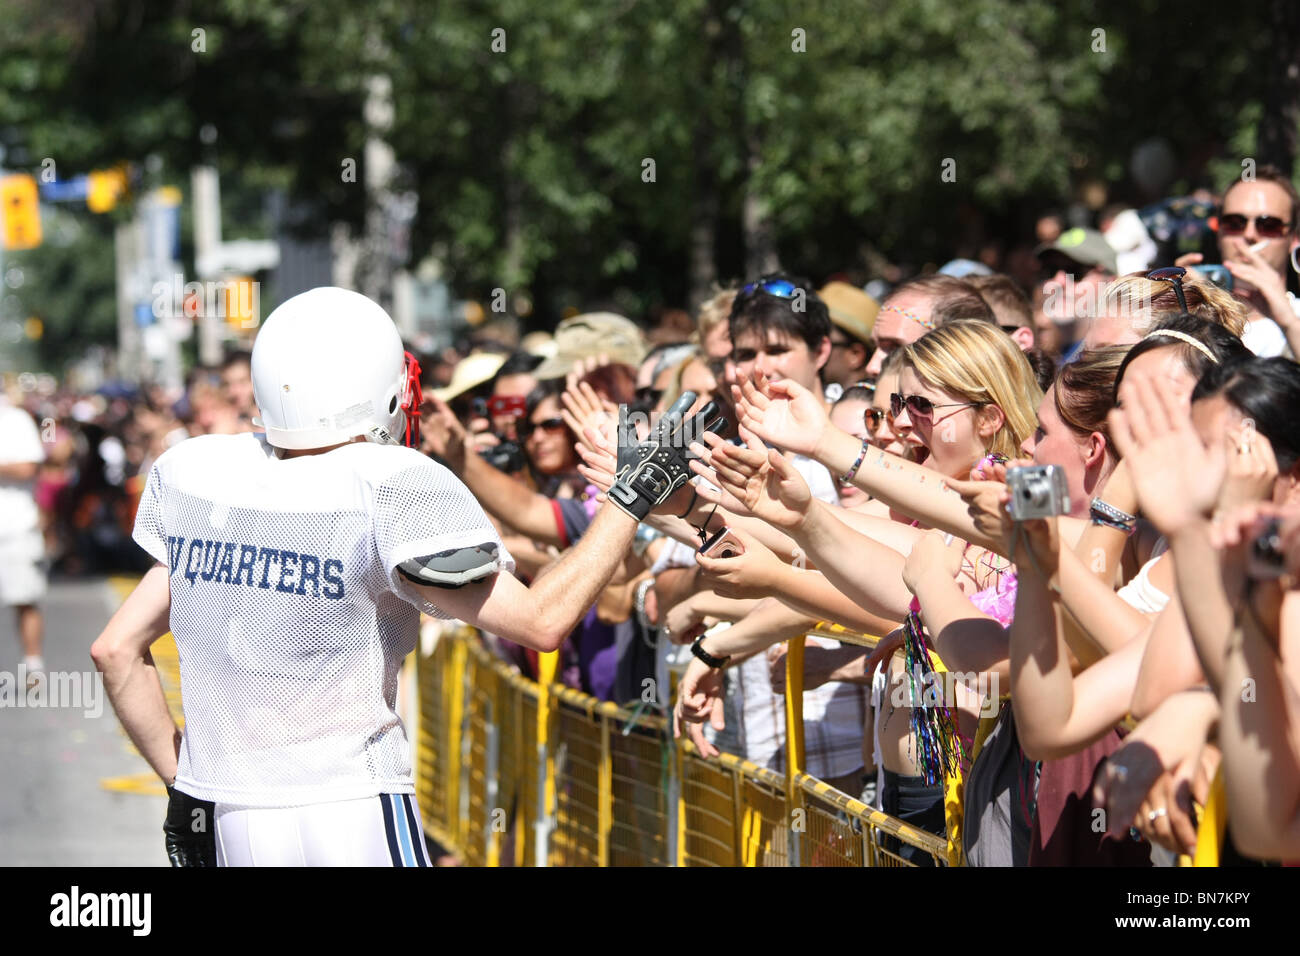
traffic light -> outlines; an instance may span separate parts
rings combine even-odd
[[[37,181],[30,175],[18,174],[0,178],[0,206],[3,210],[3,239],[4,248],[11,251],[31,249],[40,246],[42,239]]]
[[[128,183],[125,169],[119,166],[104,170],[96,170],[88,174],[86,202],[89,210],[94,213],[103,213],[112,210],[122,196],[126,194]]]

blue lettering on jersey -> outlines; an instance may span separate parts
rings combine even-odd
[[[263,559],[261,583],[258,586],[264,589],[269,589],[270,585],[268,577],[270,561],[272,557],[278,558],[279,553],[277,549],[270,549],[263,547],[260,550],[259,556]]]
[[[204,541],[203,565],[199,576],[205,581],[211,581],[217,572],[217,563],[220,553],[222,541]]]
[[[179,536],[174,536],[167,536],[169,573],[174,574],[180,565],[182,557],[182,551],[186,538]]]
[[[192,587],[200,581],[272,589],[282,593],[326,598],[338,600],[344,596],[343,565],[342,560],[272,548],[215,540],[189,539],[179,536],[166,536],[171,576],[181,575]],[[278,564],[278,575],[272,578],[271,562]],[[258,559],[262,559],[260,580],[255,572]]]
[[[320,560],[316,556],[308,554],[299,555],[300,563],[299,583],[295,593],[301,595],[305,595],[307,582],[311,582],[313,586],[313,596],[320,596],[320,584],[318,578],[320,570]]]
[[[278,583],[276,585],[276,590],[285,593],[291,593],[295,590],[292,584],[286,585],[294,566],[297,562],[299,556],[297,553],[289,551],[280,551],[280,558],[281,569]]]
[[[234,543],[228,542],[224,542],[221,560],[215,579],[219,582],[231,583],[233,571],[233,558],[236,547]]]
[[[343,597],[343,581],[341,575],[343,568],[342,561],[335,559],[327,559],[324,564],[324,578],[329,587],[324,588],[322,592],[325,597],[337,599]]]
[[[240,553],[238,566],[232,580],[234,584],[246,583],[247,586],[253,586],[253,569],[256,559],[258,550],[256,546],[246,545],[240,545]],[[242,583],[241,579],[247,571],[247,581]]]

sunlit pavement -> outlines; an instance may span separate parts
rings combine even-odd
[[[7,693],[0,713],[0,866],[87,865],[167,866],[161,829],[166,807],[162,785],[125,736],[98,684],[69,706],[18,707]],[[91,644],[132,585],[130,580],[95,579],[53,583],[42,605],[45,616],[45,662],[51,674],[79,672],[83,689],[96,671],[88,653]],[[0,610],[0,669],[11,682],[21,660],[13,613]],[[174,648],[168,636],[161,658]],[[167,683],[166,661],[158,660]]]

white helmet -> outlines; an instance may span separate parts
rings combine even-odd
[[[417,363],[404,349],[396,327],[386,311],[364,295],[340,288],[320,287],[294,296],[277,307],[261,326],[252,350],[251,373],[254,395],[270,445],[288,449],[317,448],[340,444],[360,435],[379,444],[418,444],[420,392]]]

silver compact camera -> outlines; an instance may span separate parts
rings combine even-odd
[[[1018,522],[1067,514],[1070,510],[1068,488],[1063,468],[1055,465],[1018,466],[1007,471],[1007,485],[1010,496],[1008,511],[1012,519]]]

